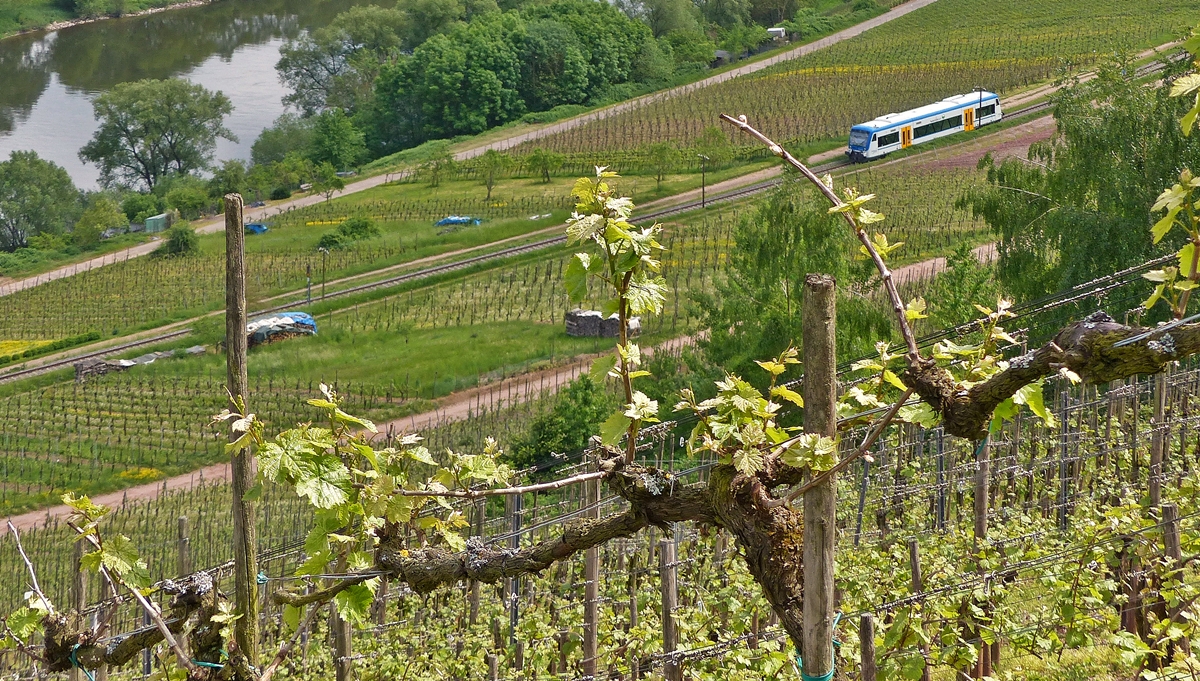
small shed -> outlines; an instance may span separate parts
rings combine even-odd
[[[145,231],[148,233],[154,233],[163,231],[169,228],[171,222],[169,213],[164,213],[157,215],[145,218]]]

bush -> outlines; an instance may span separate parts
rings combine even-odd
[[[270,200],[285,200],[290,198],[292,193],[288,188],[280,186],[272,189],[269,196]]]
[[[323,234],[317,244],[317,249],[338,250],[345,247],[346,244],[338,232],[334,231]]]
[[[35,357],[101,339],[100,333],[93,331],[87,333],[59,340],[31,348],[22,352],[4,356],[0,356],[0,365],[16,362],[21,360]]]
[[[338,233],[347,240],[354,241],[380,236],[381,232],[379,228],[370,218],[362,217],[352,217],[340,224],[337,229]]]
[[[189,225],[180,223],[170,228],[166,233],[166,243],[154,252],[163,257],[192,255],[199,251],[199,240],[195,232]]]
[[[317,244],[317,249],[324,248],[328,250],[335,250],[344,248],[357,241],[379,236],[381,232],[379,228],[371,219],[363,217],[352,217],[341,223],[334,231],[323,234]]]

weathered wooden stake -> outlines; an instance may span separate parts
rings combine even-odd
[[[663,653],[668,655],[674,652],[677,646],[677,634],[674,613],[677,605],[676,554],[675,542],[671,539],[661,539],[659,551],[662,605]],[[680,665],[671,658],[667,658],[664,668],[664,678],[668,681],[682,681],[682,670]]]
[[[869,613],[863,613],[860,618],[859,634],[860,640],[861,664],[861,681],[877,681],[877,671],[873,614]]]
[[[73,567],[70,597],[73,609],[78,613],[82,613],[87,601],[86,590],[86,575],[81,566],[84,545],[82,541],[75,541],[74,545],[72,565]],[[69,674],[70,681],[82,681],[83,677],[81,669],[73,666]]]
[[[911,591],[914,596],[923,593],[923,577],[920,560],[919,542],[915,539],[910,539],[908,544],[911,578]],[[928,664],[929,656],[928,645],[923,645],[922,650],[923,656],[925,657],[926,663],[923,668],[921,677],[922,681],[930,681],[930,669]]]
[[[254,504],[245,500],[245,494],[253,487],[256,470],[253,452],[246,450],[232,455],[232,507],[234,546],[235,606],[242,616],[234,623],[235,639],[239,649],[251,665],[258,665],[257,541]],[[228,194],[224,196],[226,244],[226,324],[227,388],[233,400],[247,400],[248,387],[247,368],[247,321],[243,213],[243,202],[240,194]],[[231,442],[239,437],[240,433],[231,433]],[[231,403],[230,408],[236,410],[238,405]]]
[[[191,573],[189,521],[187,516],[179,516],[178,521],[177,567],[177,574],[181,577],[185,576]]]
[[[599,595],[598,589],[599,573],[599,548],[591,547],[585,551],[585,594],[583,650],[583,675],[593,677],[597,674],[598,645],[598,617]],[[584,516],[599,519],[600,480],[592,480],[585,483],[586,491],[585,505],[592,508]]]
[[[1165,411],[1167,395],[1166,375],[1165,371],[1160,371],[1155,377],[1153,394],[1154,408],[1150,457],[1149,488],[1150,509],[1158,509],[1161,505],[1161,496],[1164,452],[1166,440],[1165,423]]]
[[[830,673],[834,666],[833,636],[836,521],[836,480],[832,476],[804,494],[803,576],[804,582],[803,620],[803,671],[806,675],[820,678]],[[809,274],[805,282],[803,317],[803,365],[805,369],[803,395],[805,403],[804,428],[806,432],[831,437],[836,435],[836,372],[835,335],[836,315],[834,278],[827,275]]]
[[[488,666],[489,681],[499,681],[499,668],[498,659],[495,654],[487,654],[486,659]]]
[[[332,608],[332,615],[331,619],[335,661],[336,681],[352,681],[352,662],[350,658],[352,654],[352,626],[348,623],[337,613],[336,608]]]

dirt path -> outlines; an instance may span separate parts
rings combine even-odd
[[[163,480],[92,497],[92,501],[113,509],[121,507],[127,504],[153,500],[166,493],[190,489],[201,484],[229,480],[229,463],[211,465],[197,471]],[[64,505],[52,507],[8,517],[7,521],[12,523],[19,532],[43,526],[55,519],[64,519],[71,514],[72,509]],[[0,537],[8,533],[7,523],[0,523]]]
[[[482,410],[511,406],[545,395],[552,395],[564,385],[587,371],[598,355],[586,355],[572,359],[566,364],[512,377],[493,383],[454,393],[441,399],[434,410],[376,425],[381,433],[416,432],[466,418]],[[112,493],[96,496],[93,500],[111,508],[117,508],[127,504],[153,500],[168,492],[190,489],[200,484],[229,479],[229,464],[215,464],[198,471]],[[72,512],[68,506],[56,506],[7,518],[20,531],[36,528],[55,518],[64,518]],[[893,273],[898,283],[910,282],[916,279],[930,277],[945,269],[945,258],[940,257],[896,269]],[[674,351],[697,342],[697,336],[684,336],[644,350],[649,357],[656,351]],[[988,244],[975,249],[976,254],[984,263],[995,259],[995,244]],[[7,533],[7,525],[0,525],[0,537]]]

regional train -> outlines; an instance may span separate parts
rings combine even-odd
[[[924,143],[963,131],[971,131],[978,127],[1000,121],[1002,117],[1001,104],[997,94],[984,91],[976,91],[971,93],[953,96],[936,103],[898,113],[892,113],[851,128],[847,153],[851,162],[865,162],[914,145]]]

